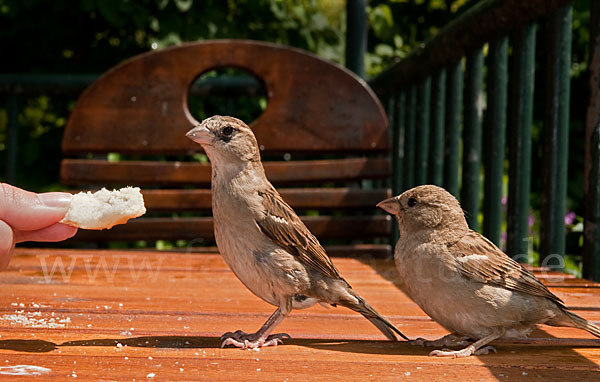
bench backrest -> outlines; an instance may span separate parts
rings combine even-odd
[[[61,181],[79,190],[132,185],[142,187],[148,210],[147,216],[109,230],[97,232],[80,230],[75,239],[96,241],[171,240],[190,240],[211,244],[213,239],[210,185],[210,164],[190,161],[191,156],[202,148],[185,137],[185,133],[196,123],[189,110],[187,100],[190,87],[198,75],[218,68],[233,67],[247,71],[260,80],[266,91],[268,103],[262,115],[250,124],[266,158],[264,165],[268,177],[313,232],[332,252],[348,254],[390,254],[391,218],[378,212],[374,204],[392,195],[387,181],[391,175],[390,150],[386,116],[377,98],[363,81],[350,72],[304,51],[267,43],[241,40],[217,40],[193,43],[139,55],[109,70],[87,89],[77,102],[66,127],[62,144],[64,156],[61,166]],[[120,161],[111,161],[109,153],[121,153]],[[385,184],[379,188],[371,184]]]

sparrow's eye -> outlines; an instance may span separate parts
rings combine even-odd
[[[222,130],[222,134],[227,137],[231,136],[233,132],[233,127],[229,125],[226,125]]]
[[[416,199],[411,197],[411,198],[408,199],[407,204],[409,207],[413,207],[417,204],[417,200]]]

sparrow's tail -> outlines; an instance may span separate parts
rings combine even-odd
[[[591,334],[599,338],[600,338],[600,327],[575,314],[568,311],[565,311],[570,320],[574,324],[571,326],[588,331]]]
[[[397,333],[399,336],[408,341],[410,339],[407,337],[387,319],[379,314],[371,305],[351,289],[347,291],[357,300],[351,299],[340,300],[339,304],[359,313],[362,315],[377,327],[389,340],[396,341],[398,337],[393,333]]]

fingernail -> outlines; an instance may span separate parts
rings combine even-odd
[[[40,201],[45,205],[49,207],[62,208],[67,208],[71,202],[72,196],[71,194],[60,192],[51,192],[47,193],[43,193],[38,195]]]

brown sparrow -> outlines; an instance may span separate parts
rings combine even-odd
[[[212,204],[216,242],[222,257],[237,277],[252,293],[278,308],[257,333],[248,334],[241,331],[224,333],[222,346],[231,345],[244,348],[278,345],[287,334],[269,334],[293,309],[310,307],[316,303],[339,304],[360,313],[371,322],[390,340],[397,340],[394,332],[407,339],[397,328],[373,309],[364,299],[359,296],[341,276],[320,244],[267,179],[261,161],[258,144],[252,131],[246,124],[235,118],[224,116],[214,116],[205,120],[186,134],[192,140],[202,145],[212,164]]]
[[[416,340],[412,343],[431,346],[467,346],[460,350],[434,350],[429,354],[437,356],[464,357],[474,354],[486,354],[488,350],[495,350],[485,345],[496,339],[527,336],[539,324],[581,328],[600,338],[600,328],[584,319],[568,311],[562,301],[545,287],[537,278],[508,256],[483,236],[469,229],[458,201],[448,192],[438,186],[426,185],[413,188],[400,195],[380,202],[377,206],[397,217],[400,236],[395,249],[395,260],[403,286],[403,290],[428,316],[452,333],[435,341]],[[469,345],[468,338],[475,342]]]

